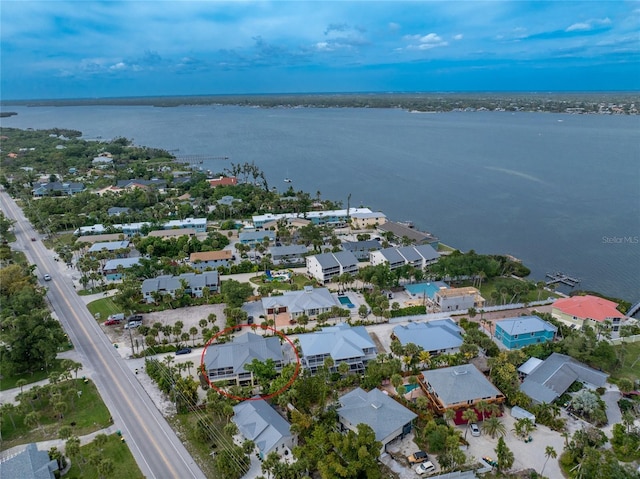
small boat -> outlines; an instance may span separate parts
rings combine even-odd
[[[287,178],[284,179],[284,182],[289,183],[293,182],[292,181],[291,179],[287,177]]]

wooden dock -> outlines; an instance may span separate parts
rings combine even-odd
[[[545,277],[551,278],[545,282],[547,286],[554,284],[561,283],[571,287],[575,287],[576,285],[580,283],[580,280],[560,272],[554,273],[547,273]]]

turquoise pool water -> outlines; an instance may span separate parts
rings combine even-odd
[[[428,298],[432,299],[437,291],[442,288],[448,288],[447,284],[441,281],[437,281],[435,282],[419,283],[406,285],[405,288],[410,294],[417,296],[422,296],[426,295]]]
[[[408,384],[406,385],[405,386],[405,390],[407,393],[419,387],[419,385],[417,384]]]
[[[349,308],[354,308],[355,306],[352,302],[348,296],[338,296],[338,300],[339,300],[341,304],[346,306]]]

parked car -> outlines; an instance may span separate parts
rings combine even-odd
[[[106,326],[115,325],[120,324],[120,321],[118,320],[113,319],[109,319],[102,323]]]
[[[426,452],[424,451],[418,451],[408,456],[407,458],[410,464],[416,464],[424,462],[428,460],[428,456]]]
[[[46,281],[50,281],[52,279],[50,275],[49,274],[45,274],[44,273],[43,278]]]
[[[31,241],[34,242],[36,241],[36,238],[35,237],[31,237]]]
[[[178,350],[177,350],[175,354],[178,355],[182,355],[191,353],[191,348],[183,348]]]
[[[118,314],[113,314],[109,315],[108,320],[114,320],[119,322],[125,319],[125,317],[124,313],[116,313]]]
[[[247,323],[251,325],[252,324],[254,324],[254,316],[250,315],[249,315],[247,319]]]
[[[472,436],[476,437],[480,436],[480,430],[479,426],[475,423],[471,423],[470,427]]]
[[[142,325],[142,321],[141,320],[139,321],[129,321],[126,325],[125,323],[124,329],[131,329],[136,328]]]
[[[128,322],[137,321],[142,322],[143,318],[142,315],[137,314],[129,317],[127,319]]]
[[[415,469],[416,473],[420,475],[433,472],[436,470],[435,466],[431,461],[427,461],[420,464]]]

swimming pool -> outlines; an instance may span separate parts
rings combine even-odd
[[[349,308],[354,308],[355,306],[348,296],[338,296],[338,299],[341,304],[348,307]]]
[[[448,288],[448,284],[439,280],[434,282],[420,283],[406,285],[405,288],[409,293],[415,296],[426,296],[432,300],[436,292],[443,288]]]
[[[406,393],[410,392],[415,389],[419,387],[419,385],[417,384],[407,384],[406,386],[405,384],[405,389]]]

